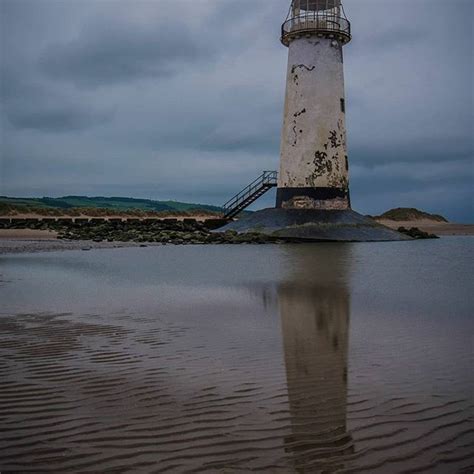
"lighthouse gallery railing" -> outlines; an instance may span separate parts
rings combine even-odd
[[[345,41],[351,40],[351,28],[350,23],[346,18],[336,15],[330,11],[306,11],[285,21],[282,26],[281,41],[288,46],[290,38],[300,34],[311,33],[332,34],[342,36]]]

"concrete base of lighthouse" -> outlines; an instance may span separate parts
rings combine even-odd
[[[412,240],[411,238],[380,224],[373,220],[350,209],[339,210],[298,209],[270,208],[255,212],[248,216],[230,223],[217,231],[222,233],[230,229],[239,233],[260,233],[278,238],[299,241],[367,242],[372,241],[397,241]]]

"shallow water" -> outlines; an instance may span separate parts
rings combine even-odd
[[[247,472],[252,469],[270,472],[388,472],[471,472],[474,465],[472,309],[474,305],[472,277],[473,238],[460,237],[407,243],[327,244],[271,246],[172,246],[3,256],[0,261],[0,470],[75,472]]]

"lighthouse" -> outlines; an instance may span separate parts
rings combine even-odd
[[[340,0],[293,0],[288,15],[282,26],[281,42],[288,47],[288,64],[284,115],[281,139],[280,168],[278,182],[276,206],[280,208],[338,210],[350,209],[349,186],[349,165],[346,139],[343,58],[343,46],[351,40],[350,24],[346,17]]]
[[[279,172],[266,171],[223,206],[225,218],[232,219],[272,187],[277,187],[275,207],[261,210],[231,221],[219,231],[231,230],[241,233],[253,232],[293,241],[384,241],[409,240],[407,236],[381,225],[369,217],[360,214],[352,210],[349,189],[349,162],[346,135],[346,104],[344,88],[344,70],[343,47],[351,41],[351,25],[345,14],[341,0],[291,0],[289,12],[283,23],[280,40],[288,50],[288,64],[286,74],[285,102],[281,138]]]

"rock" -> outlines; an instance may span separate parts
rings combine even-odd
[[[119,219],[108,221],[101,219],[90,221],[83,219],[75,222],[71,219],[65,219],[58,223],[55,219],[45,219],[32,221],[17,219],[0,222],[3,227],[12,228],[22,228],[26,227],[57,231],[59,240],[88,240],[98,243],[106,241],[113,242],[161,243],[172,243],[178,245],[191,244],[195,245],[210,244],[232,244],[255,243],[264,243],[268,240],[260,235],[252,235],[239,234],[234,230],[229,230],[224,233],[212,233],[204,224],[189,220],[185,223],[173,221],[163,222],[131,220],[126,222]]]
[[[398,232],[402,233],[411,237],[418,240],[421,239],[438,239],[439,237],[433,234],[430,234],[424,231],[423,231],[416,227],[411,227],[410,229],[406,229],[404,226],[398,228]]]

